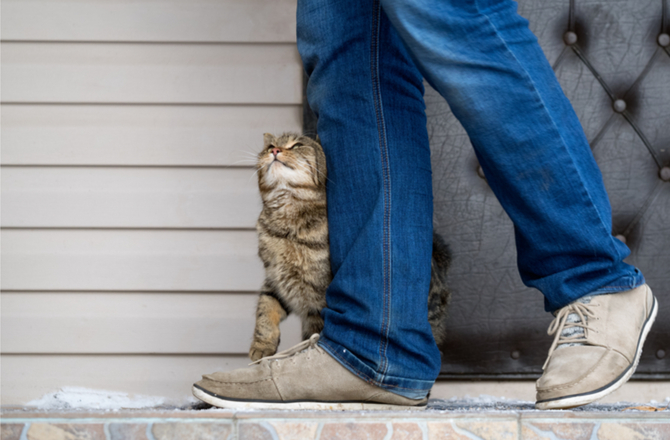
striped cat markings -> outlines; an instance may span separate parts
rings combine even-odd
[[[326,290],[332,278],[330,263],[326,192],[327,173],[326,158],[320,143],[308,137],[286,132],[279,136],[264,134],[264,146],[258,157],[257,168],[258,181],[263,207],[257,222],[259,241],[259,255],[265,267],[265,277],[258,301],[255,329],[249,355],[253,361],[275,354],[280,340],[279,324],[292,312],[302,318],[302,339],[308,339],[312,334],[321,332],[324,323],[319,312],[326,306]],[[449,249],[440,236],[434,233],[430,288],[428,296],[428,319],[438,346],[445,338],[445,322],[450,296],[446,283],[446,276],[450,261]]]

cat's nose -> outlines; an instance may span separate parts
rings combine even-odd
[[[274,148],[270,151],[272,151],[272,154],[276,157],[279,153],[281,150],[278,148]]]

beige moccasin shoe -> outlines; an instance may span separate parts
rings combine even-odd
[[[658,308],[657,302],[648,286],[644,285],[635,289],[623,292],[586,297],[576,301],[559,310],[547,333],[556,335],[543,368],[545,374],[536,382],[537,394],[536,409],[566,409],[591,403],[616,390],[632,376],[638,364],[645,339],[655,319]]]
[[[426,409],[427,399],[414,400],[398,395],[366,382],[350,372],[317,344],[320,335],[314,334],[311,338],[283,352],[259,360],[248,367],[228,372],[219,372],[203,375],[203,379],[193,385],[193,395],[199,399],[216,407],[239,409],[305,409],[328,410],[373,410]]]

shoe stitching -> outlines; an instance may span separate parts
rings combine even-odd
[[[620,351],[611,347],[609,347],[611,351],[612,351],[619,354],[620,355],[630,364],[632,364],[634,360],[634,358],[633,356],[633,360],[630,360],[628,356]]]
[[[603,358],[607,355],[609,351],[615,351],[613,350],[607,350],[603,355],[589,371],[583,376],[579,380],[563,385],[557,385],[553,387],[545,388],[538,387],[536,391],[540,392],[544,391],[548,392],[561,390],[573,387],[580,384],[590,376],[596,370]],[[626,368],[628,368],[633,364],[631,361]],[[624,359],[628,360],[627,359],[624,355]]]
[[[565,389],[570,388],[574,386],[579,384],[591,375],[596,369],[605,356],[607,355],[608,351],[606,351],[598,360],[590,370],[580,378],[578,380],[562,385],[556,385],[552,387],[543,388],[539,387],[537,388],[538,392],[542,391],[552,391]]]
[[[250,385],[273,380],[272,378],[266,378],[268,379],[264,379],[252,382],[235,382],[221,381],[210,379],[206,379],[217,383],[226,384],[227,384]]]
[[[281,401],[285,401],[284,397],[280,391],[274,376],[274,370],[271,378],[274,386]]]

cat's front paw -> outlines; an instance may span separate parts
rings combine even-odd
[[[264,357],[271,356],[276,353],[278,344],[273,343],[264,341],[258,341],[254,340],[252,344],[249,352],[249,356],[252,361],[256,361]]]

